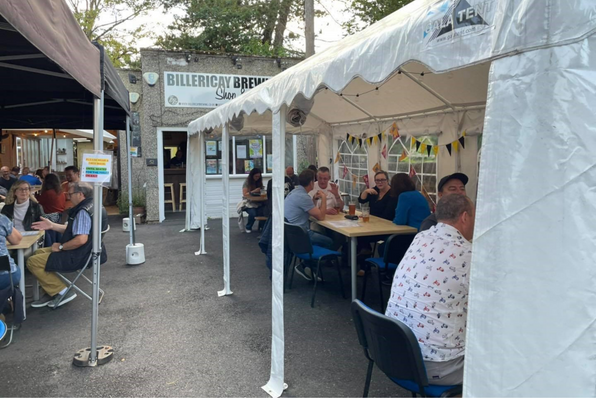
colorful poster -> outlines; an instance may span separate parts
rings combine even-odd
[[[81,180],[85,182],[98,183],[109,183],[111,178],[112,162],[112,154],[84,153],[83,157],[81,175]]]
[[[217,160],[213,159],[207,159],[206,162],[206,174],[217,174]]]
[[[206,141],[206,155],[209,156],[217,156],[217,146],[216,141]]]
[[[245,170],[245,174],[249,174],[250,172],[254,167],[254,161],[252,160],[245,160],[244,162]]]
[[[258,139],[256,140],[249,140],[250,159],[251,158],[262,158],[263,156],[263,151],[262,140]]]
[[[131,157],[138,157],[138,147],[130,147],[130,153]]]
[[[246,145],[237,145],[236,152],[236,158],[239,159],[246,159]]]
[[[272,154],[267,154],[267,172],[272,172],[273,161],[272,158]]]

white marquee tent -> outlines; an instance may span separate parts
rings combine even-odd
[[[231,102],[189,124],[189,207],[186,218],[190,227],[200,227],[204,218],[204,136],[222,135],[222,151],[226,154],[231,125],[239,128],[234,134],[273,133],[273,149],[273,313],[271,378],[264,388],[274,397],[282,394],[284,377],[283,292],[283,167],[286,133],[318,134],[320,163],[330,165],[333,160],[333,140],[348,134],[358,137],[375,135],[395,124],[413,136],[439,133],[439,144],[456,141],[464,130],[469,135],[484,133],[479,177],[467,337],[464,389],[465,396],[542,396],[593,395],[596,378],[592,349],[596,334],[594,296],[596,244],[594,240],[596,161],[590,150],[596,143],[596,2],[589,0],[418,0],[363,31],[291,68]],[[466,148],[450,156],[442,148],[439,153],[439,176],[459,170],[475,177],[477,149],[473,140],[466,140]],[[229,219],[227,166],[223,164],[223,202],[224,288],[219,295],[231,294],[229,275]],[[287,114],[294,116],[299,108],[308,116],[300,129],[286,123]],[[368,156],[379,156],[373,144]],[[203,228],[200,252],[205,253]]]

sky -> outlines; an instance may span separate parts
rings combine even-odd
[[[326,16],[315,19],[315,49],[318,53],[343,38],[343,34],[341,24],[346,21],[347,17],[344,11],[346,7],[347,0],[315,0],[315,9],[326,12]],[[132,30],[145,22],[149,27],[157,36],[165,32],[167,27],[174,19],[176,12],[180,14],[182,11],[176,11],[165,14],[161,8],[153,11],[132,21],[122,24],[122,27],[128,30]],[[304,23],[293,21],[288,24],[287,30],[292,32],[303,37],[304,31]],[[292,49],[304,51],[305,47],[304,38],[291,42]],[[139,48],[148,48],[153,46],[154,39],[147,38],[139,41]],[[99,23],[108,23],[111,17],[107,15],[100,19]]]

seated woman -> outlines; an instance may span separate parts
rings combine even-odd
[[[30,197],[31,188],[28,182],[24,180],[17,180],[12,186],[6,198],[6,204],[2,209],[1,214],[3,214],[13,222],[15,228],[20,232],[32,230],[32,223],[40,221],[40,218],[45,216],[43,209],[34,199]]]
[[[54,174],[48,174],[45,178],[40,193],[35,196],[46,214],[51,213],[62,213],[65,209],[65,204],[66,198],[61,186],[58,176]]]
[[[393,175],[391,182],[391,195],[398,200],[397,206],[395,210],[395,215],[393,219],[393,223],[399,225],[407,225],[414,228],[419,229],[423,220],[430,215],[430,209],[427,200],[421,193],[417,191],[414,183],[409,175],[404,173]]]
[[[243,197],[250,199],[251,194],[259,194],[263,188],[262,173],[259,168],[253,168],[250,172],[243,185],[242,189],[243,193]],[[249,206],[244,209],[249,215],[245,230],[246,233],[251,233],[256,217],[263,214],[264,208],[262,203],[252,202],[249,199]]]
[[[19,283],[21,276],[20,269],[15,265],[14,261],[7,251],[6,241],[13,245],[20,244],[22,237],[20,232],[15,229],[12,222],[5,216],[0,214],[0,256],[8,256],[10,264],[11,274],[6,271],[0,271],[0,290],[4,290],[10,286],[10,277],[12,276],[12,281],[15,286]]]
[[[397,197],[394,197],[390,194],[391,190],[389,183],[388,173],[384,171],[378,171],[374,177],[375,186],[362,192],[358,200],[360,204],[369,203],[370,205],[370,214],[374,216],[393,221],[394,218],[395,210],[397,206]]]

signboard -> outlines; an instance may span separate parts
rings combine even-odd
[[[201,73],[171,72],[164,72],[164,81],[165,107],[215,108],[220,105],[224,104],[251,89],[268,80],[271,77],[259,76],[229,75]]]
[[[109,183],[111,178],[112,162],[112,154],[84,153],[83,157],[81,173],[81,180],[85,182],[96,183]]]
[[[131,144],[130,142],[131,150],[131,156],[136,157],[142,157],[141,140],[141,135],[140,116],[138,112],[131,112],[131,120],[132,124],[131,133]],[[136,152],[133,156],[132,151],[132,147],[136,147]]]

